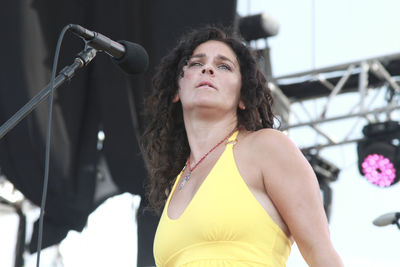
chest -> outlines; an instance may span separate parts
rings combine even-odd
[[[219,151],[203,162],[193,171],[190,173],[187,166],[178,179],[176,188],[173,192],[168,207],[168,216],[172,219],[177,219],[183,214],[201,188],[210,182],[213,191],[216,187],[219,191],[229,191],[234,182],[240,182],[240,186],[245,186],[249,190],[257,197],[262,195],[265,191],[263,182],[258,170],[251,162],[245,153],[241,153],[241,150],[232,150],[232,147],[227,147],[228,151]],[[215,194],[221,195],[221,192],[215,192]],[[234,178],[240,181],[231,180]],[[218,198],[213,200],[218,202]]]
[[[223,163],[224,159],[221,161],[216,164],[197,188],[193,185],[187,187],[191,192],[186,198],[183,189],[180,193],[175,192],[166,206],[159,227],[160,232],[170,236],[165,238],[168,240],[172,239],[179,243],[184,244],[197,243],[215,241],[238,241],[247,240],[252,238],[253,232],[248,230],[257,224],[260,231],[265,227],[265,219],[266,213],[258,201],[241,176],[236,166],[227,166]],[[171,201],[175,195],[175,204]]]

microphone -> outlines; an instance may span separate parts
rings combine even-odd
[[[80,37],[86,41],[89,46],[99,51],[103,51],[112,57],[113,60],[121,69],[129,74],[136,74],[144,72],[148,66],[148,55],[145,49],[141,45],[122,40],[117,42],[101,34],[87,29],[79,25],[74,24],[70,24],[71,30],[74,34]]]
[[[373,221],[373,224],[377,226],[386,226],[392,224],[396,224],[397,222],[400,218],[400,212],[395,212],[391,213],[388,213],[380,216]]]

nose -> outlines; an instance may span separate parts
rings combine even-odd
[[[202,73],[205,74],[207,74],[214,75],[214,71],[213,68],[207,65],[206,64],[202,70]]]

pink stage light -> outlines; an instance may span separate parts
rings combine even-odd
[[[372,183],[381,187],[387,187],[391,185],[395,181],[396,177],[396,170],[392,162],[386,157],[380,154],[371,154],[366,156],[362,164],[362,171],[367,180]]]

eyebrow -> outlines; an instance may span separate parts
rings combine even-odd
[[[218,53],[217,58],[224,61],[228,61],[232,63],[235,67],[236,65],[232,60],[225,56],[219,54]],[[195,55],[194,55],[190,57],[190,59],[195,58],[202,58],[206,57],[206,54],[202,53],[200,53]]]

